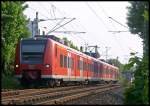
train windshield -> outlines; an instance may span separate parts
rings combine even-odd
[[[26,63],[27,65],[27,63],[32,64],[39,64],[43,63],[43,59],[44,51],[46,43],[46,40],[22,40],[21,47],[21,61],[22,63]]]

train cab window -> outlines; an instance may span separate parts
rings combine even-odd
[[[46,45],[47,44],[47,40],[22,40],[21,42],[20,49],[21,53],[20,51],[21,55],[21,63],[30,64],[39,64],[43,63],[43,59]]]
[[[67,56],[64,56],[64,66],[66,69],[67,65]]]
[[[60,58],[60,67],[63,67],[63,55],[61,53]]]

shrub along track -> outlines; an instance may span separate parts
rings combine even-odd
[[[62,104],[70,100],[72,100],[85,96],[101,92],[103,92],[114,89],[120,87],[119,85],[112,85],[108,84],[110,85],[95,85],[75,86],[63,87],[57,88],[53,88],[35,89],[31,89],[20,91],[19,90],[19,94],[15,95],[7,96],[2,97],[2,104],[17,104],[15,105],[22,104],[37,104],[35,105],[42,104]]]

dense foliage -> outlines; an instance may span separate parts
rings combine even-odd
[[[65,43],[69,45],[69,47],[79,51],[78,47],[76,46],[70,41],[65,37],[63,39]]]
[[[23,13],[23,12],[27,6],[26,4],[25,6],[23,1],[12,2],[14,1],[1,1],[1,29],[2,33],[1,31],[2,46],[1,44],[2,52],[1,57],[2,61],[1,65],[2,69],[2,73],[6,75],[11,74],[13,70],[14,63],[15,51],[16,44],[21,38],[29,36],[29,33],[27,27],[27,22],[26,18]]]
[[[148,10],[149,12],[149,6],[148,2],[134,1],[133,1],[129,3],[131,3],[131,7],[128,7],[129,12],[128,13],[128,25],[130,29],[131,33],[136,34],[138,34],[143,40],[143,57],[141,58],[137,57],[134,53],[134,57],[130,58],[129,62],[130,63],[126,65],[128,68],[129,69],[133,67],[135,68],[134,73],[134,80],[133,82],[127,90],[126,89],[125,96],[125,104],[149,104],[149,66],[148,68],[149,64],[149,44],[148,46],[149,38],[149,23],[148,16],[149,18]]]
[[[123,71],[124,65],[117,59],[108,59],[108,61],[107,62],[112,65],[117,66],[119,69],[119,71]]]
[[[144,46],[143,48],[144,54],[145,52],[147,56],[149,51],[148,49],[149,47],[148,43],[149,41],[149,34],[148,27],[149,29],[148,15],[149,7],[149,3],[145,1],[141,2],[142,1],[131,1],[131,3],[130,1],[131,5],[132,6],[128,7],[128,14],[127,18],[128,22],[127,23],[129,27],[131,33],[136,34],[138,34],[141,39],[142,37],[143,41],[143,46]]]
[[[125,93],[125,104],[148,104],[149,102],[149,95],[148,91],[149,85],[148,86],[149,77],[148,79],[149,75],[148,77],[149,73],[148,62],[147,56],[145,56],[142,58],[140,58],[136,56],[135,56],[131,58],[130,57],[129,64],[127,65],[130,70],[131,67],[135,67],[134,77],[135,79],[130,86],[131,87],[127,89]]]

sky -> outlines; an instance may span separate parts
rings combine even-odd
[[[143,50],[142,40],[138,35],[132,34],[129,31],[127,24],[127,18],[126,20],[128,9],[125,7],[130,6],[130,3],[124,1],[120,2],[115,1],[111,2],[110,1],[104,2],[82,2],[80,1],[76,2],[70,1],[72,2],[41,2],[43,1],[36,2],[31,2],[26,2],[27,5],[28,3],[28,7],[24,12],[24,13],[30,20],[34,20],[37,10],[39,19],[44,19],[48,21],[39,22],[39,29],[42,31],[40,32],[45,31],[46,33],[52,29],[55,25],[61,21],[62,20],[48,20],[46,19],[63,18],[63,17],[70,18],[74,18],[76,19],[67,24],[62,28],[60,28],[56,31],[66,31],[87,32],[85,33],[72,33],[68,34],[62,33],[50,33],[60,38],[66,37],[70,40],[76,45],[80,48],[80,46],[85,46],[86,45],[90,46],[97,45],[100,47],[98,50],[101,56],[100,58],[102,59],[106,59],[106,55],[107,55],[107,59],[112,58],[118,58],[121,63],[127,63],[130,56],[130,52],[138,52],[137,55],[141,57],[142,56]],[[66,19],[59,24],[63,25],[71,19]],[[111,31],[124,31],[126,32],[115,33]]]

